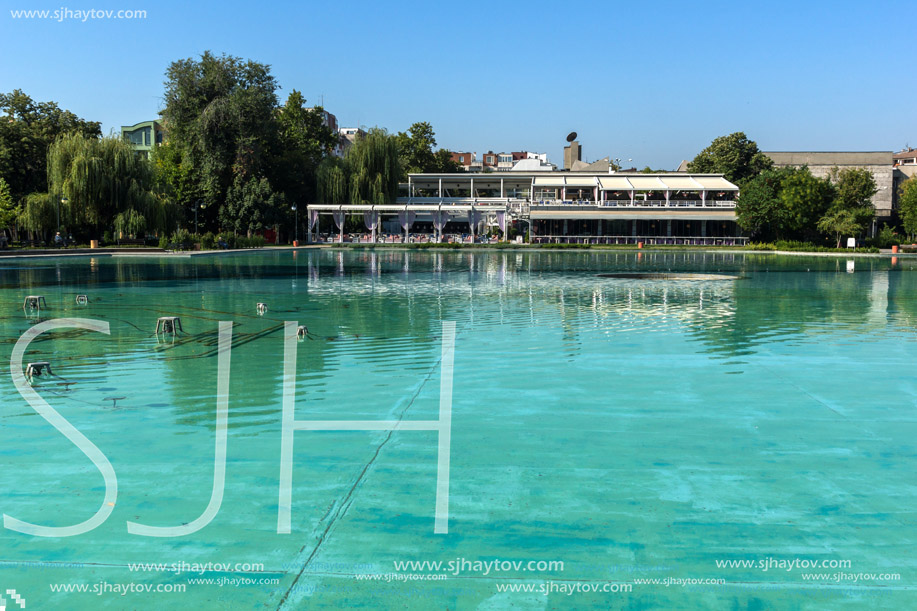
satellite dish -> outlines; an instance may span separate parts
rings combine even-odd
[[[573,142],[577,137],[577,133],[574,131],[569,134],[566,139],[567,142]]]

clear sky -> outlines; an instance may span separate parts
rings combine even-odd
[[[674,169],[682,158],[691,158],[717,136],[743,130],[765,150],[897,150],[917,143],[917,77],[913,58],[915,17],[912,3],[879,1],[785,2],[491,2],[178,2],[158,0],[0,0],[0,91],[20,88],[37,100],[51,100],[87,119],[102,121],[104,132],[155,117],[161,107],[164,73],[171,60],[199,56],[205,49],[269,63],[281,86],[281,100],[294,88],[336,115],[341,126],[381,126],[396,132],[416,121],[431,121],[441,147],[474,152],[522,150],[545,152],[560,165],[565,135],[575,129],[589,162],[607,155],[662,169]],[[146,19],[13,19],[11,10],[54,9],[147,10]]]

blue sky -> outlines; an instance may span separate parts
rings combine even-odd
[[[281,86],[281,100],[294,88],[335,114],[342,126],[381,126],[398,132],[417,120],[432,122],[440,145],[455,150],[528,150],[546,153],[559,164],[566,133],[576,130],[588,161],[608,155],[663,169],[673,169],[682,158],[691,158],[716,136],[743,130],[765,150],[895,150],[917,143],[917,79],[911,57],[915,19],[906,2],[579,2],[285,2],[265,3],[128,0],[2,0],[0,19],[0,91],[21,88],[37,100],[52,100],[84,117],[102,122],[104,131],[154,117],[160,109],[165,68],[175,59],[199,56],[205,49],[269,63]],[[146,20],[68,20],[12,19],[11,9],[146,9]]]

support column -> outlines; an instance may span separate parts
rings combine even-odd
[[[672,220],[667,220],[667,237],[671,237],[672,235]]]
[[[701,221],[701,238],[705,238],[707,234],[707,222],[708,221],[705,220]]]
[[[602,219],[597,220],[597,235],[602,237],[603,233]]]
[[[443,197],[442,182],[442,178],[439,179],[438,195],[440,199],[440,201]]]
[[[633,220],[632,223],[632,237],[636,237],[637,235],[637,220]]]
[[[505,198],[504,180],[502,177],[500,180],[500,198]]]
[[[469,222],[471,237],[471,243],[474,244],[475,242],[475,227],[476,223],[475,220],[476,213],[473,204],[471,210],[469,213]]]

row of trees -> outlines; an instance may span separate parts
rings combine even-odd
[[[866,229],[876,215],[871,200],[878,190],[873,175],[864,168],[833,168],[825,178],[815,177],[808,168],[775,168],[772,161],[744,133],[739,132],[716,139],[687,165],[690,172],[721,173],[741,188],[736,204],[737,223],[756,239],[764,241],[781,240],[816,240],[827,234],[833,236],[839,248],[843,235],[858,235]]]
[[[105,230],[128,234],[169,232],[180,224],[200,230],[227,231],[248,235],[276,225],[290,227],[295,217],[291,206],[308,204],[320,197],[330,202],[387,202],[396,197],[398,184],[408,172],[459,171],[448,150],[437,149],[434,131],[428,122],[415,123],[405,132],[391,134],[377,127],[350,148],[343,160],[331,156],[340,136],[326,125],[322,108],[309,108],[302,93],[294,89],[281,105],[277,96],[278,84],[268,65],[236,57],[205,52],[200,58],[175,61],[167,68],[162,119],[168,130],[167,142],[154,148],[149,161],[139,156],[117,136],[102,138],[99,123],[86,121],[52,103],[36,103],[19,90],[0,98],[0,229],[17,226],[44,236],[59,225],[80,237],[100,237]]]

